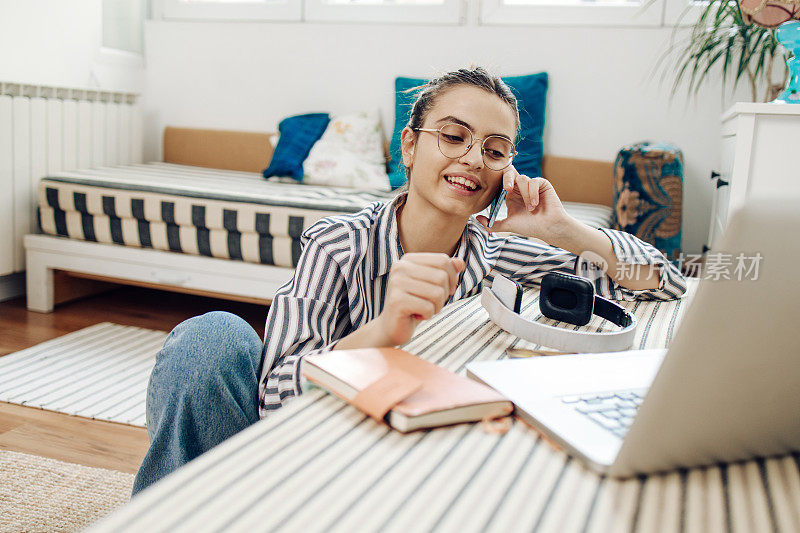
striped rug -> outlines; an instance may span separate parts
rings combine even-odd
[[[465,424],[404,435],[386,428],[336,398],[313,389],[145,491],[91,531],[283,531],[437,531],[645,532],[800,531],[800,461],[794,455],[622,480],[598,476],[561,451],[554,449],[529,426],[517,421],[505,436],[486,431],[482,426]],[[515,338],[491,324],[477,297],[454,302],[420,328],[405,349],[460,373],[468,361],[503,357],[506,349],[519,344]],[[635,347],[644,349],[668,346],[691,296],[677,302],[623,302],[640,320]],[[531,313],[536,294],[527,294],[524,304]],[[696,291],[696,280],[690,280],[690,295]]]
[[[154,363],[154,357],[166,338],[166,332],[103,322],[0,358],[0,401],[40,408],[88,418],[117,422],[137,426],[145,426],[145,403],[147,382]]]

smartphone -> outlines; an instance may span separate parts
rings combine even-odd
[[[504,305],[518,314],[521,312],[521,304],[523,291],[521,285],[515,280],[498,275],[495,275],[492,285],[491,290]]]
[[[491,228],[497,217],[505,199],[507,194],[507,191],[502,186],[499,192],[492,201],[489,207],[488,227]]]

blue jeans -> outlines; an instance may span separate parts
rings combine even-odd
[[[187,320],[176,326],[168,336],[163,347],[158,353],[147,391],[146,420],[151,445],[136,476],[133,488],[133,495],[252,424],[258,421],[258,386],[263,345],[258,335],[249,324],[239,317],[225,312],[211,312]]]

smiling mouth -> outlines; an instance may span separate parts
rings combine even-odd
[[[468,179],[456,176],[452,176],[446,175],[445,178],[446,181],[451,184],[464,189],[465,190],[474,191],[480,188],[476,183]]]

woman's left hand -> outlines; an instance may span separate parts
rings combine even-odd
[[[496,220],[491,229],[487,227],[488,219],[482,215],[477,216],[478,221],[491,232],[509,232],[537,238],[549,243],[549,235],[570,220],[570,216],[566,212],[560,199],[549,181],[541,177],[530,178],[517,172],[512,164],[503,172],[503,187],[507,192],[506,202],[507,208],[507,218],[500,220]]]

